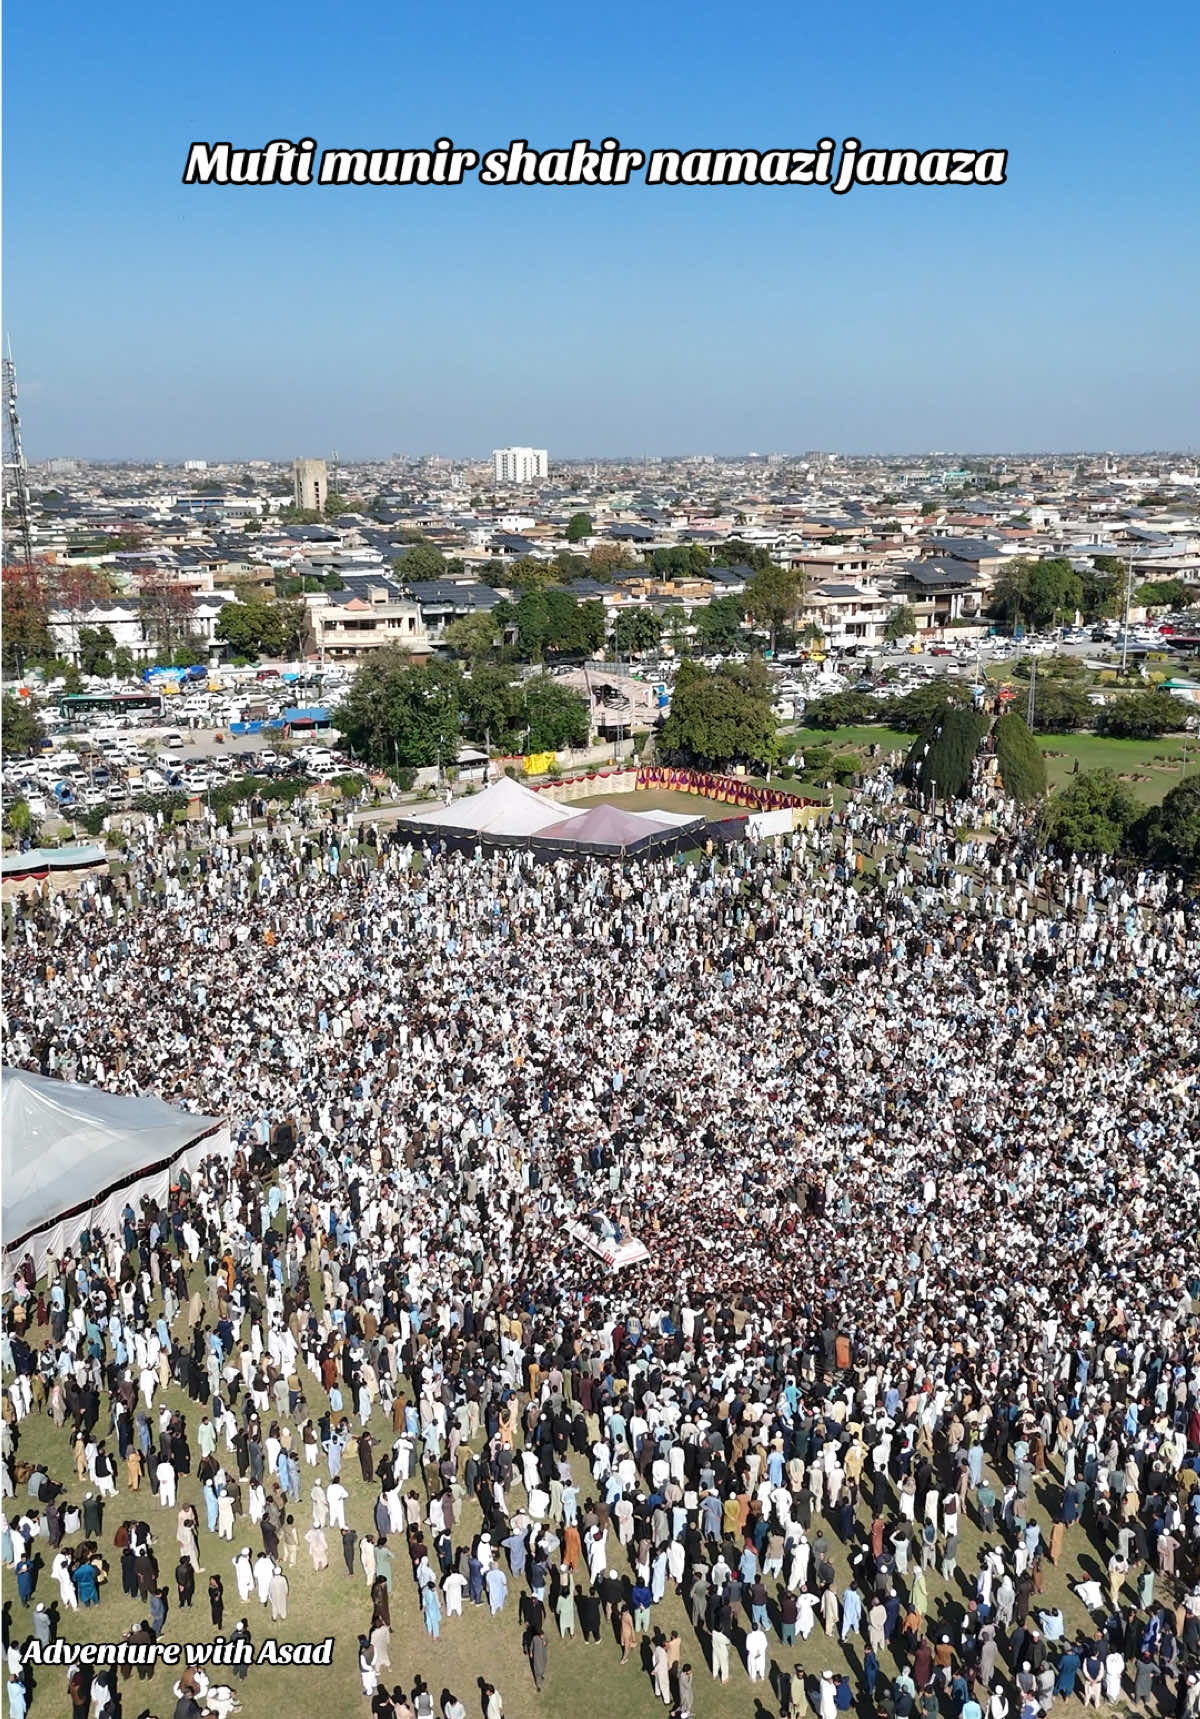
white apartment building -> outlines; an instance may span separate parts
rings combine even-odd
[[[548,459],[547,450],[528,447],[511,447],[494,450],[492,455],[494,480],[498,486],[527,484],[545,480],[548,473]]]

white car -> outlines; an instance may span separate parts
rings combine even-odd
[[[182,735],[176,731],[165,735],[161,739],[161,745],[170,749],[182,749],[185,743]]]

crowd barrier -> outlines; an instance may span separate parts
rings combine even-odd
[[[824,805],[820,801],[783,790],[757,785],[736,777],[665,766],[642,766],[637,773],[637,788],[697,794],[753,812],[761,812]]]

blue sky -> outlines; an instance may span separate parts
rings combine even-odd
[[[7,9],[4,71],[4,326],[17,360],[29,457],[291,457],[296,454],[478,453],[515,441],[567,456],[826,449],[1178,448],[1200,445],[1197,283],[1200,278],[1200,137],[1193,94],[1200,11],[1179,0],[1137,14],[1111,3],[832,7],[649,4],[617,13],[557,5],[364,6],[345,15],[299,0],[191,8],[68,4]],[[422,147],[441,135],[480,151],[522,136],[541,149],[611,135],[636,148],[799,148],[856,135],[866,146],[1007,148],[1004,188],[858,188],[843,198],[819,188],[483,188],[183,187],[180,176],[193,138],[250,146],[307,133],[323,146]]]

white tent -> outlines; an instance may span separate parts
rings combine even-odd
[[[165,1203],[173,1178],[183,1169],[194,1170],[204,1157],[231,1154],[228,1124],[213,1118],[181,1111],[152,1096],[126,1097],[5,1067],[2,1080],[3,1233],[6,1277],[29,1252],[40,1276],[48,1260],[74,1247],[85,1228],[115,1233],[127,1202],[135,1208],[144,1195]]]
[[[581,809],[560,804],[507,777],[502,777],[479,794],[462,796],[449,805],[426,811],[415,809],[409,813],[407,821],[462,832],[485,833],[498,836],[531,836],[552,824],[581,815]]]

